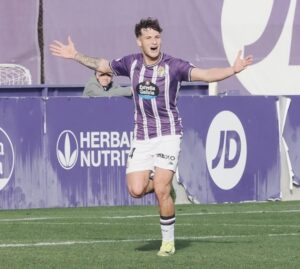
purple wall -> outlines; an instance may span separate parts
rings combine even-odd
[[[163,28],[163,50],[169,53],[193,62],[195,64],[201,66],[228,65],[226,58],[222,50],[222,46],[220,30],[220,22],[214,20],[220,20],[221,5],[213,2],[200,0],[177,1],[175,6],[172,0],[161,1],[157,0],[150,1],[132,0],[128,1],[120,0],[106,1],[90,0],[85,2],[77,0],[68,0],[62,1],[61,0],[45,1],[45,45],[56,39],[66,41],[66,37],[70,34],[79,51],[84,52],[89,55],[106,57],[108,59],[118,58],[124,55],[138,51],[134,34],[134,26],[141,18],[150,16],[158,18]],[[45,55],[46,59],[47,84],[56,83],[62,84],[83,83],[91,72],[80,66],[63,60],[54,58],[48,51]],[[68,14],[64,11],[68,9]]]
[[[254,54],[254,63],[248,70],[218,84],[220,91],[230,94],[254,94],[265,95],[300,94],[300,54],[298,49],[300,42],[299,28],[300,22],[300,0],[253,1],[205,0],[163,0],[114,0],[110,1],[98,0],[53,0],[44,2],[44,45],[45,67],[45,83],[55,85],[83,85],[87,80],[92,72],[73,62],[56,58],[50,55],[48,45],[55,39],[65,42],[70,34],[79,51],[95,57],[101,56],[110,59],[119,57],[137,51],[133,28],[136,22],[143,17],[153,16],[159,19],[163,28],[163,50],[170,54],[190,61],[196,65],[203,68],[218,66],[223,67],[233,63],[239,49],[244,49],[246,54]],[[30,69],[33,75],[33,84],[38,84],[40,75],[40,56],[38,48],[37,31],[38,5],[39,1],[30,0],[26,1],[13,0],[0,2],[0,23],[2,39],[0,50],[0,62],[15,62],[23,64]],[[128,82],[128,80],[121,78],[119,82]]]
[[[197,202],[204,203],[238,202],[243,201],[262,201],[270,199],[280,199],[280,163],[279,140],[278,122],[276,106],[276,98],[272,97],[267,98],[263,97],[214,97],[210,98],[192,97],[180,97],[179,106],[183,120],[184,130],[183,142],[179,165],[180,182],[184,185],[189,195]]]
[[[141,199],[132,199],[127,192],[125,177],[125,166],[131,140],[133,109],[132,100],[125,98],[108,98],[56,97],[43,98],[38,97],[0,98],[0,209],[50,207],[63,207],[113,205],[155,204],[155,196],[151,195]],[[278,124],[275,98],[255,97],[190,97],[182,96],[179,105],[182,115],[185,130],[179,166],[180,181],[186,186],[187,191],[194,200],[203,203],[213,203],[247,201],[251,200],[262,201],[279,197],[280,189],[280,181]]]
[[[32,79],[34,84],[40,83],[40,52],[38,44],[38,35],[37,31],[38,19],[38,0],[27,0],[25,1],[14,0],[0,1],[0,30],[1,34],[0,55],[0,64],[5,63],[21,64],[31,71]]]
[[[125,178],[125,167],[131,139],[132,121],[132,101],[125,98],[112,98],[108,100],[100,98],[91,99],[87,98],[78,98],[58,97],[45,100],[41,98],[0,98],[0,208],[72,207],[78,206],[117,205],[148,204],[155,204],[154,194],[141,199],[134,199],[128,195]],[[117,113],[110,113],[117,109],[122,110],[122,117]],[[106,118],[107,113],[113,114],[110,118]]]

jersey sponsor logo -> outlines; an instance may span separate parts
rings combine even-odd
[[[2,190],[8,183],[11,178],[14,168],[14,150],[13,145],[7,133],[1,128],[0,129],[0,190]]]
[[[156,85],[150,81],[145,81],[138,84],[136,89],[139,96],[143,99],[152,99],[157,97],[159,93],[159,89],[157,85]]]
[[[218,187],[224,190],[229,190],[235,187],[239,182],[244,172],[247,158],[247,144],[245,132],[242,124],[238,117],[232,111],[222,111],[215,116],[209,127],[206,140],[206,155],[207,165],[211,178]]]
[[[167,160],[168,160],[168,165],[174,165],[174,161],[176,160],[176,157],[172,155],[162,154],[164,153],[159,153],[156,155],[159,159],[160,158]]]
[[[161,153],[158,153],[157,156],[159,158],[161,158],[173,161],[177,158],[174,156]]]

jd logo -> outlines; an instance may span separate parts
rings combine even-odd
[[[1,128],[0,129],[0,190],[1,190],[6,186],[10,179],[14,169],[14,151],[12,143],[7,133]]]
[[[254,57],[254,63],[245,71],[236,75],[245,88],[253,94],[280,95],[298,94],[300,89],[300,59],[299,55],[300,37],[300,0],[270,0],[266,1],[256,0],[247,1],[233,0],[224,0],[223,3],[221,23],[223,44],[229,62],[233,64],[238,50],[244,49],[244,55],[252,54]]]
[[[224,156],[224,168],[233,168],[237,163],[239,159],[241,150],[241,143],[239,134],[235,131],[225,131],[221,130],[220,133],[219,147],[218,150],[216,157],[212,160],[212,168],[215,169],[219,164],[222,156]],[[232,159],[230,159],[229,154],[230,150],[231,150],[230,146],[235,144],[233,144],[235,142],[236,150]],[[230,145],[231,141],[232,139],[232,144],[231,143]],[[224,146],[225,143],[225,148]],[[223,153],[224,150],[224,155]]]
[[[64,130],[59,136],[58,141],[57,139],[56,151],[57,157],[60,164],[63,168],[68,170],[72,168],[73,168],[76,163],[78,156],[78,143],[76,138],[73,132],[69,130]]]
[[[247,144],[244,129],[240,121],[236,115],[229,111],[223,111],[216,115],[212,121],[208,131],[206,142],[206,152],[207,166],[211,176],[216,185],[222,189],[227,190],[231,189],[238,184],[243,174],[245,167],[247,155]]]

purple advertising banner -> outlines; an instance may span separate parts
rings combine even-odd
[[[133,106],[132,101],[126,98],[79,98],[58,97],[46,99],[42,98],[0,98],[1,115],[0,128],[0,209],[63,207],[110,205],[126,205],[157,204],[153,193],[142,199],[135,199],[130,197],[127,191],[125,176],[126,161],[132,137],[133,121]]]
[[[285,122],[283,136],[288,147],[288,153],[289,159],[291,163],[293,174],[294,172],[293,182],[295,185],[300,186],[300,167],[299,163],[300,153],[300,116],[299,118],[300,112],[300,96],[288,96],[291,100]]]
[[[0,98],[0,209],[29,208],[70,207],[112,205],[133,205],[156,204],[154,193],[141,199],[130,198],[127,190],[125,176],[126,162],[132,138],[133,122],[133,104],[131,99],[123,97],[105,98],[62,97],[24,97],[20,98]],[[261,201],[280,198],[280,171],[278,123],[275,97],[195,97],[181,96],[179,102],[184,128],[184,134],[179,165],[180,181],[185,187],[188,194],[195,202],[206,203],[239,202],[244,201]]]
[[[280,198],[280,163],[279,140],[278,122],[275,97],[225,97],[221,98],[181,97],[179,104],[183,122],[184,132],[179,168],[180,181],[185,187],[188,194],[195,202],[204,203],[215,203],[249,201],[261,201]]]
[[[113,205],[150,204],[155,204],[155,199],[154,195],[149,195],[141,199],[134,199],[129,196],[126,185],[125,173],[127,158],[129,151],[132,137],[133,125],[133,101],[125,97],[121,98],[61,98],[50,98],[47,102],[47,142],[50,164],[57,178],[57,184],[63,195],[60,197],[62,206],[80,206]]]
[[[1,148],[0,153],[0,208],[22,208],[43,207],[48,206],[47,197],[51,196],[51,187],[52,183],[47,180],[46,173],[46,164],[44,156],[43,139],[43,125],[44,103],[40,98],[0,98],[0,144]]]

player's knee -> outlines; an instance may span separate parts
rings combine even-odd
[[[155,188],[155,193],[157,197],[157,198],[159,201],[168,199],[170,196],[170,189],[167,187],[163,188]]]
[[[136,198],[140,198],[144,196],[145,192],[144,188],[137,186],[133,187],[128,187],[129,194],[133,197]]]

